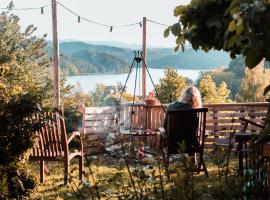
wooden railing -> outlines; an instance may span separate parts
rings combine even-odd
[[[229,133],[238,132],[242,130],[243,125],[239,117],[247,118],[252,120],[258,123],[262,123],[262,118],[265,118],[268,108],[269,102],[258,102],[256,103],[238,103],[216,104],[204,104],[203,107],[207,107],[209,110],[207,117],[206,133],[207,135],[205,147],[211,148],[213,143],[217,138],[221,137],[225,137],[229,135]],[[160,127],[162,127],[165,114],[164,110],[161,105],[149,106],[141,103],[133,105],[128,103],[123,105],[121,113],[121,121],[123,122],[126,129],[130,129],[130,124],[132,124],[132,128],[153,129],[157,129]],[[257,132],[259,128],[251,126],[246,129],[251,132]],[[132,110],[134,114],[131,116]]]

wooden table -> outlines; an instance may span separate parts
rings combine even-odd
[[[121,134],[129,136],[131,139],[132,140],[138,138],[139,141],[143,141],[145,145],[146,145],[155,150],[159,149],[160,147],[160,134],[158,130],[150,129],[130,129],[132,130],[126,129],[128,130],[120,130]]]

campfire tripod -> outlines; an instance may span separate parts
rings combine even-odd
[[[131,66],[130,66],[128,74],[124,85],[121,92],[119,100],[119,105],[122,99],[123,95],[123,94],[126,88],[126,85],[134,68],[135,63],[136,65],[135,83],[133,91],[133,97],[132,101],[130,117],[131,119],[130,123],[130,127],[129,128],[131,133],[132,127],[132,122],[133,116],[135,113],[134,109],[136,92],[137,87],[138,73],[140,67],[140,65],[142,61],[146,69],[148,75],[150,79],[152,84],[158,100],[160,99],[159,96],[159,94],[156,88],[150,73],[148,68],[142,55],[143,55],[143,51],[134,51],[134,58],[133,58]],[[162,107],[165,113],[165,109],[163,105],[161,104]],[[131,134],[130,135],[131,137]]]

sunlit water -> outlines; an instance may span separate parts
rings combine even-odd
[[[127,78],[128,73],[123,73],[125,74],[95,74],[91,75],[71,76],[67,77],[67,81],[66,84],[78,86],[82,89],[83,92],[88,93],[88,92],[93,90],[94,89],[96,84],[103,84],[107,86],[110,86],[117,85],[117,82],[121,82],[124,86],[124,84]],[[199,74],[202,70],[190,70],[180,69],[178,71],[181,76],[187,77],[191,79],[192,79],[194,83],[198,78]],[[149,69],[150,74],[155,85],[156,84],[158,83],[160,78],[164,77],[164,69]],[[129,79],[128,78],[127,87],[127,92],[134,94],[133,93],[135,85],[135,76],[136,72],[134,69]],[[153,91],[153,85],[148,74],[147,73],[146,88],[147,94],[149,91]],[[139,81],[139,79],[141,80],[141,73],[138,73],[137,78],[137,88],[136,93],[137,95],[141,94],[141,81]]]

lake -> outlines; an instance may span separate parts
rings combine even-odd
[[[121,74],[96,74],[88,75],[72,76],[68,76],[67,79],[66,84],[78,86],[82,89],[83,92],[87,93],[92,90],[94,89],[96,84],[103,84],[107,86],[116,85],[117,85],[117,82],[121,82],[124,86],[124,84],[127,78],[128,73],[125,73]],[[180,69],[178,70],[177,70],[181,76],[187,77],[193,80],[193,82],[197,80],[199,76],[199,73],[204,70],[194,70]],[[156,84],[158,83],[160,78],[164,77],[164,69],[149,69],[152,78],[154,83]],[[127,92],[133,94],[135,83],[135,76],[136,72],[134,69],[127,83]],[[146,88],[147,94],[149,91],[153,91],[153,86],[148,75],[147,76],[146,84]],[[141,81],[137,81],[137,87],[136,94],[139,95],[141,94]],[[141,73],[138,73],[138,78],[137,80],[141,79]]]

